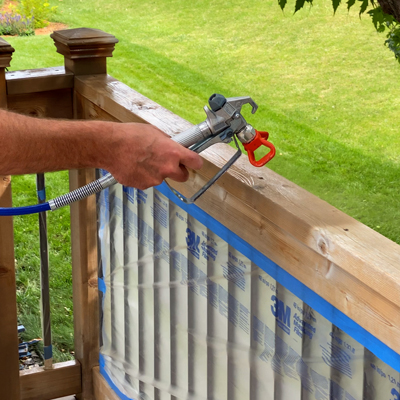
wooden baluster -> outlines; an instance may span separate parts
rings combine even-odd
[[[18,346],[16,292],[16,287],[14,257],[13,224],[12,217],[0,217],[0,322],[0,343],[2,350],[2,356],[3,362],[0,363],[0,398],[6,398],[10,400],[19,400],[20,396],[19,379],[19,369]],[[4,39],[0,38],[0,108],[7,109],[7,96],[5,74],[5,68],[10,65],[11,57],[14,50]],[[0,176],[0,207],[10,207],[12,203],[11,188],[11,181],[10,176]]]
[[[98,265],[97,252],[97,230],[96,199],[94,195],[71,205],[71,221],[72,255],[74,307],[75,352],[76,358],[82,365],[82,391],[80,395],[83,400],[93,399],[92,368],[98,365],[99,355],[99,310],[97,284]],[[106,57],[110,57],[118,40],[112,35],[96,29],[80,28],[76,29],[64,30],[54,32],[51,36],[54,40],[57,52],[63,55],[66,72],[71,72],[76,75],[106,74]],[[70,189],[73,190],[95,180],[95,169],[75,170],[70,172]],[[86,118],[85,109],[81,107],[74,93],[74,118]]]

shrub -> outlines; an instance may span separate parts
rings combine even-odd
[[[0,35],[8,35],[29,36],[35,34],[34,27],[34,23],[33,18],[27,18],[15,13],[6,13],[4,14],[0,14]]]
[[[48,25],[50,20],[54,15],[56,11],[57,7],[55,6],[51,7],[49,3],[45,1],[41,0],[20,0],[19,4],[16,8],[17,12],[22,15],[26,15],[29,20],[33,18],[34,24],[34,28],[42,28]]]

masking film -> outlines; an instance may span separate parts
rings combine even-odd
[[[250,246],[216,223],[211,223],[207,214],[175,202],[164,187],[143,191],[118,187],[111,191],[104,191],[98,196],[99,220],[100,285],[102,293],[102,321],[101,372],[120,399],[261,400],[399,400],[400,378],[395,365],[388,365],[354,339],[352,325],[345,332],[314,309],[321,310],[320,304],[303,288],[295,295],[289,288],[291,278],[258,255]]]

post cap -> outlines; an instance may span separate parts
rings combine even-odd
[[[12,58],[12,54],[15,50],[11,45],[2,38],[0,36],[0,68],[10,67],[10,62]]]
[[[49,36],[54,40],[57,52],[70,59],[77,59],[97,57],[111,57],[116,43],[118,43],[118,39],[114,36],[98,29],[86,28],[78,28],[74,29],[70,29],[55,31]]]

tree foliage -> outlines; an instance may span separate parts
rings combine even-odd
[[[400,64],[400,0],[378,0],[378,3],[374,0],[347,0],[346,4],[348,10],[357,4],[359,5],[359,15],[366,13],[370,16],[377,32],[385,32],[386,36],[385,45],[393,52],[396,59]],[[306,3],[313,5],[313,0],[296,0],[295,7],[295,13],[305,6]],[[334,13],[335,13],[341,2],[341,0],[331,0]],[[279,6],[283,11],[287,3],[287,0],[278,0]]]

